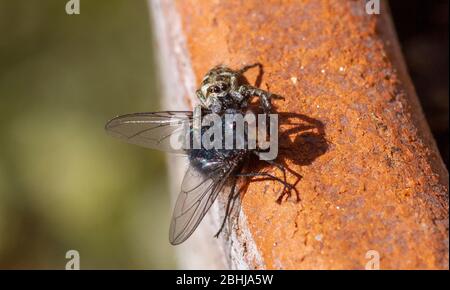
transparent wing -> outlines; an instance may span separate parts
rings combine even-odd
[[[105,130],[111,135],[127,142],[149,148],[175,153],[184,153],[181,144],[186,136],[186,130],[192,122],[192,112],[188,111],[167,111],[163,112],[154,112],[129,114],[116,117],[109,121],[105,126]]]
[[[218,194],[224,186],[228,178],[234,167],[227,168],[219,167],[209,173],[205,176],[201,174],[194,168],[190,166],[183,179],[181,192],[177,199],[172,218],[170,228],[169,237],[171,244],[176,245],[185,241],[195,230],[216,198]]]

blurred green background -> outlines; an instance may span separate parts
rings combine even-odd
[[[0,0],[0,209],[0,268],[65,268],[65,253],[72,248],[80,252],[81,268],[175,268],[172,246],[168,242],[170,211],[164,154],[126,144],[107,136],[102,127],[108,119],[119,114],[159,109],[157,82],[155,78],[152,39],[148,9],[145,0],[111,0],[81,1],[81,15],[68,16],[65,11],[66,0]]]
[[[70,249],[79,250],[82,268],[166,269],[175,267],[173,250],[168,241],[170,209],[164,154],[123,143],[108,136],[103,129],[105,122],[112,117],[119,114],[160,109],[153,56],[154,52],[148,9],[145,0],[81,0],[81,15],[68,16],[65,11],[66,0],[0,0],[0,268],[51,268],[64,269],[66,263],[65,254]],[[448,0],[425,1],[413,0],[405,7],[403,1],[390,1],[393,16],[408,66],[429,123],[447,166],[449,157],[448,108]]]

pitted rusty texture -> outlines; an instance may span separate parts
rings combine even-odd
[[[390,51],[398,49],[396,39],[382,34],[384,21],[380,16],[366,15],[362,1],[202,1],[188,0],[176,2],[194,71],[198,81],[211,67],[222,63],[236,69],[258,61],[265,67],[260,86],[286,98],[274,102],[276,111],[280,113],[280,151],[279,161],[302,176],[299,181],[294,174],[289,174],[288,181],[295,184],[302,201],[296,203],[293,196],[279,204],[275,202],[280,185],[272,181],[251,181],[243,196],[242,207],[249,229],[266,269],[363,269],[369,261],[365,254],[372,249],[379,252],[381,269],[448,268],[448,174],[441,161],[424,120],[413,89],[407,87],[408,77],[404,75]],[[245,74],[251,84],[255,82],[258,70],[252,70]],[[280,177],[276,168],[264,168]]]

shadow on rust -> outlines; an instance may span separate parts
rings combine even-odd
[[[296,165],[303,166],[311,165],[314,160],[328,151],[329,143],[326,138],[325,131],[325,125],[321,121],[303,114],[287,112],[278,112],[275,107],[274,113],[278,114],[279,118],[279,126],[282,130],[279,134],[279,150],[278,155],[275,161],[287,170],[291,174],[295,177],[295,181],[292,185],[295,193],[297,202],[301,201],[301,197],[295,186],[301,181],[302,177],[299,173],[289,168],[288,161]],[[268,164],[263,162],[258,162],[257,157],[254,156],[243,170],[245,172],[264,172],[268,168]],[[264,72],[263,65],[259,63],[244,68],[247,69],[258,66],[259,70],[254,86],[260,88]],[[286,196],[289,200],[291,196],[291,191],[283,191],[276,200],[280,205]],[[246,181],[239,189],[241,200],[244,196],[250,183]],[[250,181],[261,181],[270,180],[270,178],[262,177],[250,178]],[[249,83],[244,76],[242,82]],[[282,95],[277,98],[284,99]]]

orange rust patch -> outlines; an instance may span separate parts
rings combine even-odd
[[[367,261],[365,255],[370,249],[380,252],[382,269],[448,268],[448,174],[439,162],[431,162],[439,159],[430,139],[413,90],[404,87],[405,76],[399,73],[381,33],[379,18],[364,14],[360,1],[282,1],[224,1],[177,1],[177,8],[180,14],[194,71],[198,80],[212,67],[220,63],[236,68],[259,61],[265,67],[261,86],[287,99],[274,101],[277,112],[301,114],[288,120],[310,126],[294,133],[291,126],[281,122],[281,130],[292,133],[280,141],[280,146],[289,148],[288,152],[280,152],[279,161],[302,176],[296,187],[301,196],[301,202],[286,200],[280,205],[275,202],[280,185],[270,181],[251,182],[244,197],[242,207],[257,247],[268,269],[363,269]],[[257,70],[246,75],[251,83],[255,81]],[[297,179],[290,173],[289,181],[294,183]],[[390,39],[391,45],[396,44],[396,39]],[[270,168],[275,174],[280,175],[275,169]]]

